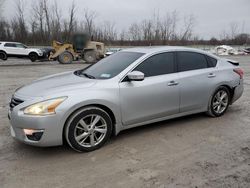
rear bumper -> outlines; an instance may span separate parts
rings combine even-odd
[[[239,85],[236,86],[234,90],[234,93],[231,103],[233,103],[239,99],[242,95],[244,90],[243,79],[241,79]]]

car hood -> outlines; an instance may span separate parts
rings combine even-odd
[[[34,81],[30,84],[24,86],[16,90],[16,91],[15,95],[19,96],[28,97],[42,97],[48,95],[62,92],[67,91],[71,91],[74,89],[78,89],[87,88],[93,86],[96,82],[96,80],[91,79],[83,77],[76,76],[72,70],[71,72],[67,72],[53,75],[45,77],[42,78]]]
[[[43,51],[41,49],[37,48],[26,48],[30,51]]]

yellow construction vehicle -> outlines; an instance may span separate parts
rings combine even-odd
[[[104,43],[92,41],[90,41],[87,35],[83,34],[77,34],[73,36],[73,43],[61,43],[57,41],[53,41],[52,46],[54,50],[51,53],[49,57],[50,60],[58,60],[60,63],[65,64],[69,64],[73,62],[71,61],[82,59],[86,61],[88,63],[93,63],[104,57],[106,52]]]

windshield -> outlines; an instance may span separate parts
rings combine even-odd
[[[75,73],[76,75],[83,76],[87,77],[91,79],[108,79],[112,78],[117,75],[135,61],[143,55],[145,55],[143,53],[131,52],[118,52],[114,54],[103,59],[97,63],[83,70],[77,71]]]

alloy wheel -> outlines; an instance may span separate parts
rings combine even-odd
[[[107,124],[104,118],[96,114],[92,114],[84,117],[77,123],[77,126],[75,126],[74,135],[76,142],[80,145],[84,147],[92,147],[97,145],[105,138],[107,131]]]
[[[222,114],[227,108],[229,101],[229,97],[227,92],[223,90],[219,90],[215,95],[213,99],[212,106],[213,110],[218,114]]]

